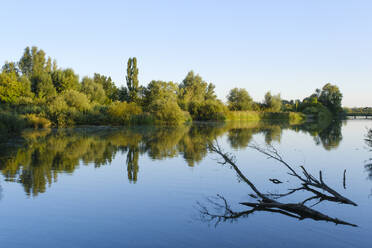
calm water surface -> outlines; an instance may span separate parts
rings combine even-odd
[[[366,127],[372,127],[372,121],[360,120],[351,120],[346,122],[320,127],[314,124],[295,126],[285,126],[278,124],[231,123],[227,124],[200,124],[186,127],[82,128],[59,130],[28,131],[23,134],[24,141],[13,142],[2,146],[0,154],[0,247],[211,247],[372,247],[372,166],[367,165],[372,157],[371,147],[365,143]],[[235,171],[227,165],[218,164],[220,157],[208,150],[207,143],[216,139],[224,151],[235,155],[236,162],[242,172],[262,193],[285,193],[291,188],[301,186],[299,180],[289,175],[286,167],[249,147],[253,143],[263,147],[267,144],[272,144],[296,171],[300,172],[300,164],[316,177],[321,169],[324,180],[331,188],[359,205],[355,206],[325,200],[316,205],[317,200],[306,202],[307,206],[325,215],[353,224],[357,227],[308,218],[302,220],[278,212],[258,211],[231,219],[213,218],[203,211],[217,215],[230,214],[216,195],[224,196],[233,213],[252,209],[238,202],[258,202],[257,198],[252,197],[253,190],[238,178]],[[298,203],[312,195],[303,190],[279,199],[280,203]],[[268,179],[279,179],[280,184],[273,183]],[[222,207],[214,205],[217,200]]]

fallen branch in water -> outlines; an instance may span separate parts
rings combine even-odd
[[[357,207],[357,204],[347,198],[343,196],[333,189],[326,184],[323,179],[322,172],[323,171],[319,171],[319,177],[317,178],[311,174],[306,170],[304,166],[300,166],[302,171],[302,175],[295,171],[291,165],[284,160],[275,147],[271,145],[267,145],[265,149],[255,144],[248,146],[253,149],[254,149],[270,158],[275,160],[279,162],[291,171],[288,174],[299,179],[301,182],[302,186],[296,189],[291,190],[290,192],[282,195],[278,194],[270,194],[273,196],[280,197],[289,195],[297,191],[302,190],[306,190],[311,192],[318,197],[312,197],[311,200],[318,199],[319,201],[318,203],[325,200],[330,201],[353,205]],[[329,195],[321,193],[319,190],[326,191]],[[345,177],[346,171],[344,171],[344,182],[346,181]]]
[[[311,208],[322,201],[330,201],[357,206],[357,204],[343,196],[325,184],[323,180],[321,171],[319,174],[319,179],[317,179],[306,171],[306,169],[301,165],[303,176],[300,176],[289,164],[284,161],[275,148],[271,146],[269,151],[262,149],[257,146],[250,146],[253,148],[282,163],[291,171],[289,174],[297,178],[302,182],[302,186],[298,188],[289,190],[286,194],[264,194],[243,174],[236,164],[235,157],[228,153],[223,152],[217,141],[209,144],[209,149],[220,156],[223,160],[218,162],[223,165],[229,164],[237,174],[239,179],[243,181],[253,190],[255,194],[250,194],[251,198],[256,198],[258,202],[240,202],[241,205],[251,207],[249,210],[237,212],[232,210],[227,201],[223,196],[219,195],[214,199],[208,198],[209,203],[211,203],[217,211],[222,209],[223,213],[211,213],[208,208],[198,203],[202,219],[209,221],[216,220],[216,225],[222,221],[233,221],[239,218],[248,216],[257,211],[273,212],[278,213],[301,220],[308,218],[318,221],[325,221],[337,224],[347,225],[356,227],[357,225],[331,217]],[[314,194],[300,203],[282,203],[275,200],[294,193],[300,190],[305,190]],[[318,198],[318,202],[310,207],[306,206],[305,203]],[[324,194],[313,188],[322,189],[331,195]]]

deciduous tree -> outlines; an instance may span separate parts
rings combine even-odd
[[[243,110],[248,110],[252,109],[253,101],[249,94],[248,93],[245,89],[233,88],[229,93],[227,97],[228,101],[228,105],[230,110],[239,110],[239,111]]]
[[[272,95],[270,91],[265,94],[264,103],[266,108],[271,111],[277,112],[281,110],[282,101],[281,100],[280,94],[274,95]]]
[[[343,110],[341,105],[343,96],[338,87],[329,83],[327,83],[322,89],[321,93],[320,91],[319,102],[320,102],[326,107],[334,114],[336,114]]]

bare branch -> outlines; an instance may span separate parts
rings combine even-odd
[[[256,194],[249,194],[250,197],[257,199],[257,203],[247,202],[241,202],[240,204],[252,208],[249,210],[237,212],[232,210],[226,199],[222,196],[218,195],[214,199],[208,198],[207,201],[214,206],[216,212],[211,212],[204,206],[199,204],[202,219],[209,221],[216,221],[215,225],[217,225],[222,221],[233,221],[239,218],[248,216],[257,211],[262,211],[278,213],[301,220],[308,218],[318,221],[324,221],[331,222],[338,224],[353,226],[358,226],[348,222],[327,216],[318,211],[311,208],[323,201],[330,201],[358,206],[354,202],[344,197],[334,190],[325,184],[321,170],[319,173],[319,180],[312,176],[302,165],[301,167],[303,176],[300,176],[288,163],[284,161],[282,157],[273,145],[270,145],[265,149],[253,144],[251,147],[267,156],[278,161],[290,170],[288,174],[300,180],[302,186],[297,188],[291,189],[286,193],[282,194],[262,194],[255,186],[240,170],[236,164],[234,156],[228,153],[223,152],[217,141],[209,144],[209,149],[222,157],[221,164],[228,164],[234,169],[237,174],[239,179],[245,182]],[[282,203],[275,200],[303,190],[312,193],[313,195],[299,203]],[[304,204],[314,200],[318,200],[316,203],[309,207]],[[283,183],[277,179],[268,179],[274,183]],[[321,191],[328,193],[329,194],[322,193]],[[344,176],[345,179],[345,171]]]
[[[310,186],[319,189],[328,193],[330,196],[321,193],[315,190],[310,190],[315,194],[321,199],[325,199],[346,204],[357,206],[356,203],[343,196],[330,187],[324,182],[323,177],[322,171],[319,171],[319,179],[316,178],[307,171],[304,166],[300,166],[303,176],[300,176],[293,168],[290,164],[284,161],[282,156],[279,153],[275,147],[271,145],[267,145],[265,149],[255,144],[249,146],[250,147],[267,156],[279,162],[287,168],[289,169],[288,174],[299,179],[302,183],[303,187],[304,185],[307,190]],[[344,174],[345,177],[345,171]]]

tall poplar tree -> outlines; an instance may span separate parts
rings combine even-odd
[[[129,95],[129,101],[132,102],[137,102],[138,100],[138,93],[139,89],[138,82],[138,76],[137,59],[134,57],[128,59],[127,68],[127,74],[126,78],[128,91]]]

